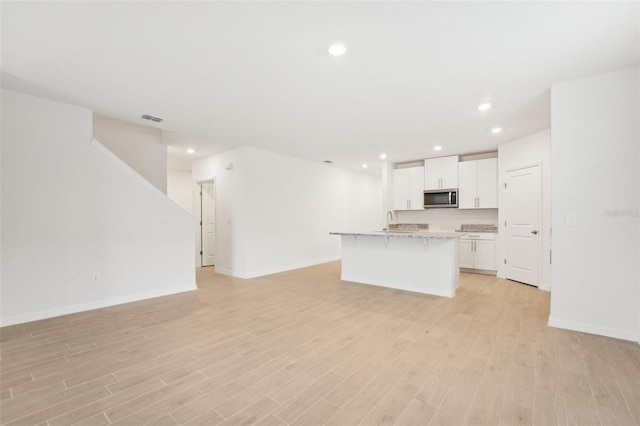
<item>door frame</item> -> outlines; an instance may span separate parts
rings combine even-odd
[[[498,205],[504,211],[503,219],[499,224],[504,230],[501,240],[501,251],[503,260],[507,254],[508,242],[508,238],[504,225],[504,221],[508,220],[508,212],[506,200],[505,186],[507,182],[508,173],[532,167],[538,167],[538,180],[537,184],[539,189],[540,198],[537,206],[539,221],[539,237],[536,243],[536,248],[538,255],[538,282],[534,286],[540,289],[548,290],[550,289],[543,285],[543,260],[544,256],[543,249],[544,245],[543,240],[546,236],[546,227],[544,222],[543,209],[543,178],[542,173],[543,169],[541,161],[526,163],[504,169],[504,174],[502,183],[500,190],[502,200]],[[507,279],[507,269],[503,268],[503,278]]]
[[[194,210],[197,216],[196,219],[196,231],[195,229],[196,237],[196,267],[202,267],[203,263],[204,250],[203,249],[203,217],[202,213],[203,203],[202,204],[203,190],[202,185],[205,183],[214,183],[214,198],[216,217],[215,227],[216,243],[216,252],[218,245],[218,222],[217,218],[218,202],[217,180],[214,176],[214,178],[207,179],[196,182],[197,190],[194,197],[196,206]]]

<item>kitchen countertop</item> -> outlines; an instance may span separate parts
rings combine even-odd
[[[484,233],[498,233],[497,225],[478,224],[462,224],[460,229],[454,230],[457,232],[463,232]]]
[[[388,234],[389,237],[399,238],[403,238],[446,239],[451,239],[458,238],[465,235],[465,233],[450,231],[409,231],[411,232],[403,231],[390,231]],[[338,235],[365,236],[386,237],[387,235],[386,231],[365,231],[361,232],[330,232],[330,235]]]

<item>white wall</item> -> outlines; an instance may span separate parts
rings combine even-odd
[[[332,231],[363,229],[380,229],[382,225],[382,179],[359,173],[347,171],[254,148],[245,147],[193,162],[193,176],[196,181],[215,179],[217,191],[217,270],[237,276],[247,278],[334,260],[340,258],[340,237],[328,235]],[[233,170],[225,170],[227,163],[233,163]]]
[[[551,241],[551,129],[548,129],[499,145],[499,159],[498,166],[499,213],[498,223],[502,224],[507,219],[504,215],[504,182],[506,182],[506,171],[517,167],[540,163],[541,169],[541,194],[542,208],[540,238],[541,236],[541,250],[540,254],[541,264],[541,281],[539,288],[549,290],[551,285],[551,266],[550,261]],[[504,277],[505,271],[505,266],[502,260],[507,257],[505,252],[506,242],[506,233],[499,233],[497,253],[498,277]]]
[[[195,289],[193,219],[161,192],[92,138],[92,113],[88,110],[9,91],[2,90],[2,156],[1,175],[2,221],[1,324],[7,325],[172,293]],[[91,284],[92,273],[100,273],[100,284]],[[33,125],[33,117],[38,117],[37,125]]]
[[[93,134],[96,139],[132,168],[163,192],[167,193],[167,147],[162,142],[161,130],[152,127],[131,123],[94,114]]]
[[[553,262],[550,325],[637,341],[640,337],[638,318],[640,314],[639,258],[640,236],[638,221],[640,175],[638,165],[640,131],[638,127],[639,107],[639,68],[635,67],[552,86],[552,177]],[[567,225],[568,213],[575,213],[578,220],[575,226]]]
[[[192,180],[191,172],[187,172],[174,170],[167,170],[167,196],[192,215],[193,210],[194,184]]]

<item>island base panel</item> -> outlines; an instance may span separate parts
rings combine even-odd
[[[373,237],[359,236],[355,238],[350,236],[342,236],[342,280],[387,287],[446,297],[453,297],[459,282],[458,253],[458,239],[422,239]]]

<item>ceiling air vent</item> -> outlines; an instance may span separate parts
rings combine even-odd
[[[150,115],[146,115],[146,114],[141,116],[143,119],[152,121],[157,122],[162,122],[163,120],[162,118],[156,117]]]

